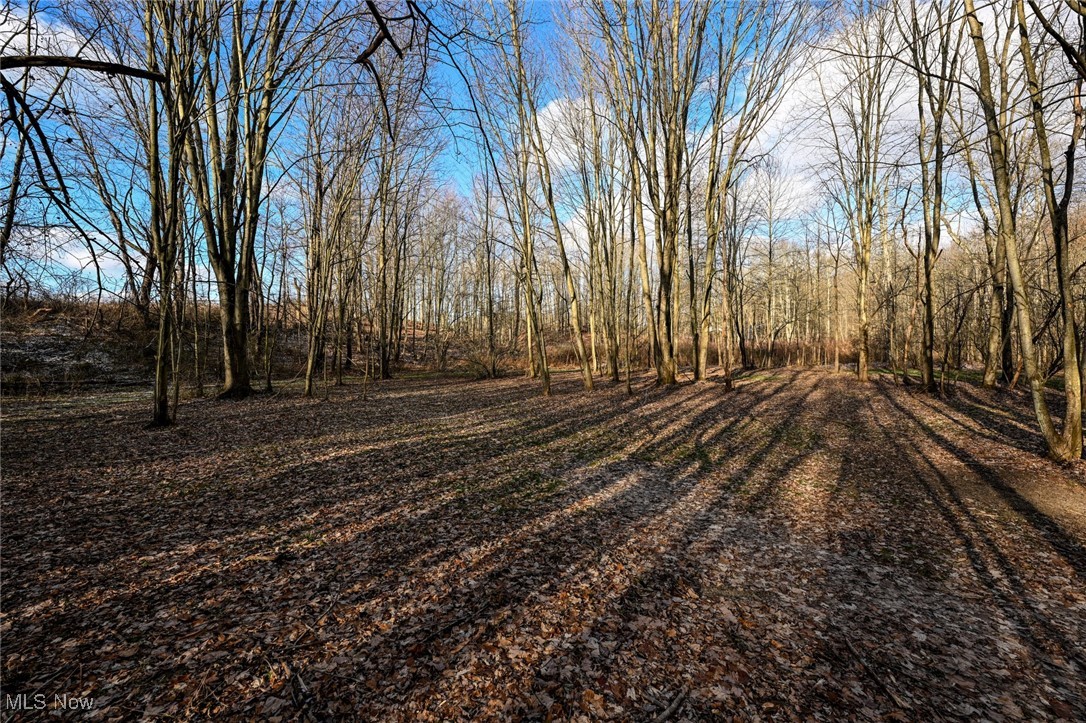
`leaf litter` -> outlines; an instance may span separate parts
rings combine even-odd
[[[382,381],[364,401],[357,386],[336,390],[329,401],[305,400],[289,392],[236,403],[199,401],[184,405],[178,426],[154,431],[141,427],[147,412],[138,398],[90,395],[80,405],[19,401],[5,403],[3,526],[3,694],[63,691],[95,698],[91,719],[342,720],[781,720],[1086,719],[1086,495],[1083,468],[1061,468],[1042,457],[1022,398],[970,388],[946,400],[923,396],[881,380],[869,385],[818,371],[784,370],[741,382],[732,394],[716,382],[660,390],[643,377],[630,397],[618,386],[580,393],[573,375],[556,375],[557,396],[542,399],[530,379]]]

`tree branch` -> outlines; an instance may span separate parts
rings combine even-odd
[[[89,70],[114,75],[122,75],[144,79],[163,84],[167,83],[164,74],[118,63],[101,61],[75,56],[62,56],[28,55],[26,56],[0,56],[0,70],[5,70],[17,68],[44,67],[59,67]]]

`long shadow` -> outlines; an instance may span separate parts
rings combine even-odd
[[[511,553],[506,550],[497,551],[481,560],[493,566],[474,567],[461,572],[471,580],[472,585],[454,585],[448,593],[429,603],[421,615],[412,616],[413,623],[394,627],[384,635],[394,641],[391,652],[385,647],[381,655],[367,657],[362,667],[366,679],[396,680],[396,674],[412,655],[415,644],[426,640],[425,657],[451,668],[457,666],[462,659],[479,653],[496,635],[503,621],[526,604],[529,599],[559,585],[561,581],[598,564],[601,555],[628,540],[640,524],[665,513],[676,499],[688,493],[695,483],[690,477],[671,481],[667,495],[653,494],[657,483],[651,475],[627,486],[617,495],[576,515],[570,521],[555,525],[543,533],[521,541],[522,547]],[[439,671],[429,666],[396,685],[394,693],[378,693],[362,698],[372,703],[393,705],[417,692],[418,688]],[[419,624],[419,618],[433,622]],[[467,601],[467,605],[457,605],[457,601]]]
[[[153,516],[151,525],[123,517],[147,518],[163,501],[133,493],[118,515],[115,496],[102,501],[100,509],[118,516],[107,524],[78,526],[48,547],[85,543],[107,530],[119,541],[136,528],[141,540],[157,531],[162,536],[100,563],[103,577],[111,565],[134,565],[136,552],[157,551],[187,572],[177,580],[154,568],[120,583],[152,582],[73,609],[38,615],[39,631],[28,631],[17,622],[10,637],[19,647],[5,652],[5,690],[41,681],[51,674],[82,676],[78,663],[99,680],[127,674],[126,690],[153,691],[166,702],[182,695],[171,687],[181,677],[197,680],[212,669],[199,656],[233,650],[253,657],[216,663],[217,678],[188,695],[191,716],[209,716],[216,697],[225,702],[219,717],[259,718],[258,697],[268,695],[267,685],[246,685],[267,675],[269,663],[287,663],[309,687],[308,712],[333,717],[409,717],[403,703],[421,704],[446,681],[440,668],[470,671],[471,659],[516,626],[524,609],[549,604],[555,590],[600,568],[604,556],[629,549],[650,560],[621,594],[600,604],[629,618],[698,581],[674,560],[692,560],[691,547],[729,544],[714,524],[773,506],[782,481],[821,446],[789,444],[789,434],[823,377],[789,399],[790,386],[805,379],[794,371],[779,379],[743,383],[739,393],[725,395],[712,385],[648,390],[631,399],[617,391],[542,401],[516,383],[445,395],[439,383],[416,395],[390,387],[382,404],[398,405],[395,415],[354,418],[353,399],[335,400],[312,408],[331,417],[325,429],[373,437],[374,448],[338,453],[333,436],[320,443],[321,461],[298,460],[273,474],[258,477],[242,499],[254,509],[208,522],[183,517],[230,501],[230,493],[215,490],[170,502],[171,517]],[[980,523],[964,521],[917,463],[908,463],[955,534],[974,547],[970,559],[988,586],[998,585],[973,541]],[[121,645],[114,632],[88,627],[124,610],[123,629],[145,626],[138,658],[122,662],[98,651],[102,643]],[[784,422],[739,450],[732,435],[772,400]],[[500,469],[527,462],[534,471],[564,482],[552,495],[519,497],[536,477],[510,482]],[[1036,628],[1066,649],[1068,642],[1049,633],[1051,623],[1030,613],[1028,598],[1000,593],[1026,635]],[[76,651],[9,666],[10,653],[48,649],[51,639],[84,637]],[[234,535],[216,549],[225,564],[218,569],[198,569],[204,550],[184,547],[232,529]],[[459,430],[422,455],[419,447],[443,421],[456,426],[478,414],[480,430]],[[665,522],[666,553],[640,544],[644,532]],[[161,643],[175,656],[139,672],[139,658]],[[5,613],[31,602],[21,582],[5,592]],[[306,605],[283,610],[280,598],[312,585]],[[25,530],[38,518],[29,515],[15,521],[17,540],[42,540]],[[725,452],[739,456],[739,468],[722,473],[714,456]],[[719,713],[695,696],[684,709],[708,717]],[[308,421],[289,430],[294,439],[304,441],[316,424]],[[16,565],[20,576],[40,573],[45,560]],[[179,630],[170,616],[187,605],[192,616]],[[289,624],[299,631],[295,640],[269,636]],[[64,553],[63,566],[78,568],[80,552]],[[418,423],[407,439],[396,438],[402,422]],[[273,424],[246,437],[275,439]],[[575,433],[580,455],[563,454]],[[573,377],[560,383],[573,396],[577,382]],[[577,712],[567,696],[559,700],[569,715]],[[582,642],[570,656],[591,657]],[[210,449],[227,449],[230,441],[215,439]],[[684,501],[706,499],[690,513]],[[605,667],[606,675],[622,678],[623,670]],[[264,559],[247,559],[280,544]],[[879,427],[893,444],[895,429]],[[13,526],[5,513],[5,543]],[[839,414],[857,413],[850,401]],[[250,610],[240,620],[225,613]],[[88,581],[91,592],[105,577]],[[845,473],[861,461],[847,460]],[[498,443],[480,444],[490,434]]]
[[[792,455],[793,464],[789,464],[784,471],[778,473],[771,479],[766,480],[746,501],[746,508],[753,510],[763,510],[769,508],[776,500],[782,483],[787,477],[787,473],[803,459],[818,451],[821,446],[816,442],[803,445],[804,453]],[[791,431],[797,428],[797,423],[802,417],[802,413],[811,397],[820,390],[823,378],[819,377],[814,383],[809,385],[805,392],[787,407],[781,423],[772,434],[773,450],[788,440]],[[752,460],[759,464],[768,456],[772,449],[766,449]],[[792,380],[798,379],[798,374]]]
[[[1032,448],[1042,449],[1042,442],[1035,427],[1034,410],[1027,397],[1020,397],[1016,393],[1000,389],[986,390],[970,384],[957,386],[957,392],[946,399],[949,406],[975,420],[980,424],[1004,436],[1010,442],[1029,442]],[[1062,414],[1063,400],[1061,395],[1049,394],[1050,410],[1055,414]],[[993,410],[998,406],[1013,411],[1018,418],[1000,414]]]
[[[260,579],[267,576],[269,567],[276,574],[275,563],[266,561],[263,565],[257,564],[236,565],[225,571],[209,571],[191,576],[179,585],[175,584],[127,592],[107,601],[110,608],[117,607],[141,609],[162,609],[162,601],[172,595],[194,603],[207,595],[218,592],[218,596],[214,607],[220,607],[232,602],[244,602],[242,594],[235,592],[246,585],[240,584],[247,579]],[[106,612],[106,608],[97,606],[89,609],[62,611],[47,621],[43,634],[50,635],[75,630],[86,624],[88,619],[97,617]],[[405,538],[398,533],[404,530],[402,526],[394,525],[382,532],[387,537],[387,544],[376,547],[381,552],[394,551]],[[387,559],[377,559],[373,561],[383,572],[394,568],[401,556],[394,553]],[[320,566],[312,573],[322,578],[333,571],[324,566]],[[17,673],[6,676],[10,684],[17,684],[24,678]],[[335,560],[341,556],[334,553],[324,556],[322,560]],[[459,546],[450,546],[450,551],[455,552]],[[415,535],[415,539],[424,539],[424,535]],[[260,604],[260,600],[251,600],[251,604]],[[18,608],[17,604],[6,609]],[[226,588],[225,594],[218,588]],[[227,624],[226,629],[231,630],[231,626]],[[376,567],[371,563],[367,568]]]
[[[131,591],[109,601],[111,607],[129,604],[141,610],[164,610],[161,603],[170,600],[196,600],[213,593],[218,596],[212,607],[225,605],[231,599],[243,601],[245,594],[238,592],[222,592],[244,589],[246,580],[281,579],[280,566],[291,567],[290,561],[267,560],[248,562],[243,560],[222,571],[209,571],[191,575],[180,585],[167,582],[152,589]],[[254,536],[262,528],[272,526],[285,520],[302,518],[325,509],[319,506],[306,508],[301,515],[296,509],[284,516],[275,509],[281,504],[289,505],[315,490],[315,485],[311,483],[302,487],[292,486],[288,492],[270,500],[264,500],[266,513],[242,520],[250,525]],[[409,529],[426,530],[429,523],[436,524],[463,511],[463,501],[447,501],[422,518],[414,519],[410,525],[396,523],[367,532],[378,540],[387,539],[388,544],[378,544],[378,549],[390,549],[403,542],[403,533]],[[94,607],[62,612],[51,619],[42,634],[46,637],[67,630],[78,629],[101,608]],[[396,554],[374,560],[367,567],[375,573],[386,572],[405,562],[427,544],[425,535],[418,535],[419,542],[401,551],[409,555]],[[614,405],[591,416],[588,421],[601,426],[613,421],[617,415],[637,406],[635,401],[626,406]],[[462,534],[448,546],[450,555],[459,550],[464,542],[484,540],[487,535],[480,532],[481,526],[469,530],[466,539]],[[601,490],[590,485],[560,500],[561,504],[567,505]],[[603,510],[622,517],[621,510],[631,504],[621,497]],[[332,530],[344,521],[344,512],[338,517],[333,517],[316,531],[323,533]],[[554,504],[543,504],[534,509],[536,516],[561,507],[557,499]],[[681,417],[683,411],[677,400],[668,414],[673,418]],[[660,496],[658,503],[662,508],[679,489],[670,489],[668,495]],[[566,538],[564,531],[560,537],[547,538],[550,545],[559,547]],[[34,679],[33,670],[23,670],[30,675],[8,678],[16,682]],[[198,528],[182,525],[176,531],[187,533],[190,539]],[[289,474],[273,481],[279,482],[284,490],[292,480]],[[589,537],[593,527],[587,522],[577,529]],[[245,538],[245,526],[236,524],[232,527],[239,537]],[[558,423],[552,425],[540,425],[540,430],[552,427],[560,431],[570,426]],[[17,588],[8,599],[18,607],[20,593]],[[764,396],[749,394],[749,404],[757,404]],[[320,478],[321,464],[312,465],[313,477]],[[418,559],[434,565],[438,558],[430,556]],[[143,508],[137,506],[125,511],[137,516]],[[208,501],[202,497],[187,506],[198,506]],[[258,594],[250,601],[259,607],[262,601]],[[318,566],[311,574],[333,571]],[[587,421],[579,416],[572,424],[576,426]],[[221,625],[227,630],[234,630],[228,620]],[[353,549],[346,545],[341,551],[348,554]],[[636,506],[625,517],[635,517]],[[338,557],[325,551],[326,559]],[[340,501],[345,490],[337,490]],[[92,652],[88,649],[83,652],[89,656]],[[381,592],[374,587],[373,595]]]
[[[968,430],[969,435],[1011,447],[1028,454],[1044,454],[1043,440],[1037,430],[1010,420],[989,408],[988,404],[977,395],[976,391],[966,388],[959,388],[956,393],[944,399],[937,400],[918,391],[913,392],[913,397],[928,410],[954,424]],[[950,413],[948,409],[964,417],[966,421]],[[1012,404],[1009,409],[1021,411],[1009,400]],[[1026,415],[1033,414],[1029,410]]]
[[[245,493],[255,497],[264,496],[259,507],[252,508],[247,519],[231,519],[228,527],[236,535],[244,535],[245,523],[262,526],[280,524],[291,519],[303,519],[316,513],[325,514],[330,507],[341,503],[345,492],[354,496],[367,496],[379,492],[378,488],[402,483],[420,474],[418,457],[405,441],[392,439],[383,453],[369,449],[346,457],[350,463],[358,462],[381,471],[381,479],[366,480],[348,490],[340,489],[330,499],[320,484],[298,485],[300,481],[321,480],[320,466],[303,460]],[[579,414],[572,418],[518,425],[518,436],[480,451],[478,443],[480,435],[462,432],[449,441],[443,441],[440,468],[425,472],[439,476],[444,469],[454,469],[466,459],[476,460],[472,467],[463,469],[463,474],[479,472],[504,457],[552,444],[570,431],[588,428],[606,429],[619,415],[643,405],[643,400],[622,398],[615,405],[603,405],[593,414]],[[151,543],[136,546],[145,554],[160,552],[170,547],[170,539],[179,536],[161,528],[161,514],[155,519],[152,537],[139,525],[153,515],[146,514],[160,508],[161,500],[133,496],[123,501],[119,512],[131,521],[123,532],[127,545],[121,547],[126,555],[132,554],[132,540]],[[197,537],[221,533],[213,521],[184,518],[178,520],[182,537],[186,543]],[[229,505],[233,491],[212,488],[201,498],[178,501],[178,507]],[[71,564],[103,563],[109,561],[98,558],[79,557],[82,546],[77,525],[65,530],[69,543],[68,548],[77,554]],[[504,428],[514,422],[515,411],[494,416],[494,424]],[[402,495],[385,502],[383,512],[404,503]],[[417,497],[431,497],[434,491],[428,488],[418,491]],[[334,514],[324,527],[341,524]],[[314,535],[326,530],[309,529]]]
[[[439,468],[455,470],[455,476],[476,479],[486,479],[490,465],[505,466],[522,456],[547,460],[557,475],[570,464],[552,453],[562,450],[566,433],[577,430],[581,437],[589,436],[588,447],[580,456],[593,459],[628,448],[627,439],[617,439],[606,433],[617,424],[618,419],[628,417],[631,412],[641,407],[643,403],[623,401],[613,406],[608,405],[594,414],[578,414],[571,420],[551,424],[519,425],[518,441],[512,450],[506,444],[481,453],[472,443],[462,447],[460,438],[442,446],[442,453],[438,463]],[[493,496],[501,493],[490,485],[476,481],[454,498],[426,513],[425,517],[411,520],[410,524],[426,529],[428,523],[436,522],[451,514],[468,514],[492,501]],[[682,416],[681,400],[677,400],[669,407],[655,413],[665,425]],[[424,488],[418,494],[422,497],[433,497],[433,492],[448,475],[435,474],[435,483]],[[387,452],[393,460],[410,455],[410,449],[396,443]],[[403,482],[393,476],[383,479],[383,484]],[[280,475],[286,482],[294,472],[288,470]],[[412,469],[407,477],[418,476],[417,470]],[[667,439],[659,438],[659,445],[666,445]],[[469,464],[464,464],[465,458],[472,458]]]
[[[243,518],[234,517],[226,522],[196,518],[184,514],[173,517],[174,529],[163,525],[161,500],[137,495],[130,496],[110,513],[127,519],[127,525],[115,530],[127,545],[110,545],[120,555],[151,554],[172,549],[172,539],[180,536],[186,545],[198,539],[217,538],[226,528],[234,537],[243,538],[255,530],[321,514],[321,524],[304,526],[303,530],[312,534],[320,534],[344,523],[343,515],[335,513],[334,507],[344,502],[344,494],[356,499],[368,499],[423,474],[439,475],[466,458],[476,460],[474,467],[482,469],[508,453],[506,445],[480,452],[469,437],[460,438],[443,450],[439,465],[420,469],[419,459],[408,443],[398,442],[384,455],[373,455],[367,450],[350,456],[346,465],[350,470],[357,463],[382,471],[380,478],[368,477],[336,489],[330,499],[322,481],[343,471],[334,469],[331,476],[323,472],[327,465],[304,461],[291,466],[243,493],[260,504],[245,507]],[[517,452],[558,438],[570,424],[604,424],[626,409],[620,405],[580,417],[577,422],[557,421],[552,432],[546,423],[533,427],[538,434],[525,443],[517,441]],[[80,551],[90,535],[80,535],[80,525],[67,526],[60,546],[71,550],[59,560],[65,564],[110,563],[108,558],[87,559]],[[233,490],[212,489],[197,498],[175,500],[178,511],[201,507],[225,507],[236,501],[230,498]],[[381,513],[402,506],[405,501],[402,495],[387,495]],[[415,492],[415,497],[432,497],[433,484]],[[508,427],[508,420],[499,416],[498,423]],[[146,541],[151,544],[131,545],[134,540]],[[257,538],[255,548],[259,549],[265,542]],[[17,533],[10,541],[20,541]],[[637,403],[623,401],[628,406]]]
[[[962,462],[975,474],[1002,497],[1004,501],[1039,533],[1077,574],[1082,580],[1086,582],[1086,547],[1066,531],[1053,519],[1039,510],[1012,486],[1006,483],[999,473],[980,461],[967,449],[957,444],[933,428],[882,388],[879,388],[883,398],[903,416],[924,432],[929,438]]]
[[[869,489],[862,481],[870,479],[901,480],[890,488],[892,494],[912,499],[911,487],[919,487],[920,496],[914,501],[896,500],[893,504],[931,505],[961,544],[976,574],[991,591],[999,607],[1026,639],[1041,665],[1052,667],[1044,644],[1053,644],[1072,657],[1076,655],[1074,645],[1026,595],[1013,565],[984,530],[946,476],[920,446],[901,444],[908,437],[900,425],[900,421],[873,408],[868,400],[869,413],[860,417],[866,403],[860,396],[848,393],[837,403],[837,417],[853,419],[848,442],[843,449],[841,473],[833,495],[843,494],[845,485],[855,485],[853,491],[882,506],[887,500],[870,496],[872,492],[886,493],[876,486]],[[961,691],[928,688],[932,681],[920,679],[925,688],[909,690],[915,707],[911,715],[939,718],[947,714],[947,710],[931,706],[931,700],[941,700],[946,704],[960,698]],[[842,663],[855,666],[854,654],[849,650],[833,651],[831,641],[840,640],[842,633],[835,629],[826,630],[826,651],[813,653],[835,666]],[[912,675],[897,665],[900,643],[894,642],[888,660],[879,664],[902,673],[901,682]],[[888,399],[908,423],[920,421],[892,399]],[[901,542],[909,542],[909,535],[891,527],[874,532],[901,537]],[[1055,675],[1063,677],[1065,690],[1074,690],[1066,669],[1055,668]],[[897,627],[898,621],[880,618],[878,632]],[[903,452],[872,456],[863,451],[872,447]],[[1017,590],[1006,591],[1000,588],[998,576],[1017,584]],[[935,528],[927,528],[930,532],[925,544],[933,547],[939,544]],[[984,552],[995,559],[999,572],[993,575],[985,561]],[[896,708],[895,703],[876,688],[875,693],[890,706],[885,715]],[[911,514],[903,508],[897,514],[922,515],[923,507],[913,506]],[[862,461],[847,453],[851,448],[864,455]],[[887,397],[886,388],[878,384],[881,395]],[[917,455],[924,465],[914,462],[911,454]],[[871,429],[883,440],[871,439]],[[855,609],[858,599],[843,610]],[[870,563],[857,560],[859,566],[866,568]],[[831,527],[840,527],[847,516]],[[917,485],[905,484],[916,479]]]
[[[674,529],[670,535],[678,540],[667,547],[671,550],[684,551],[704,536],[711,525],[719,520],[723,512],[730,503],[730,489],[757,472],[762,465],[777,449],[785,434],[783,429],[765,441],[751,456],[740,469],[731,474],[726,480],[714,481],[709,485],[716,500],[710,505],[699,505],[694,519],[687,522],[683,532]],[[651,518],[658,518],[670,513],[676,502],[703,484],[695,463],[670,470],[667,475],[669,482],[666,496],[653,498],[650,504],[651,512],[640,519],[646,522]],[[644,583],[648,583],[653,595],[667,595],[671,587],[664,583],[650,570],[632,586],[632,596],[648,592]],[[489,627],[483,627],[470,638],[470,650],[477,650],[496,635],[496,631]],[[603,552],[598,550],[594,553],[587,554],[584,563],[573,570],[563,569],[561,577],[568,580],[594,564]],[[630,533],[626,532],[620,536],[607,536],[605,550],[613,552],[631,539]],[[800,462],[802,455],[795,455],[778,468],[779,474],[786,476],[790,468]],[[621,598],[616,604],[608,606],[621,613],[627,607]],[[639,549],[639,554],[660,557],[660,553]],[[794,403],[793,408],[798,410],[804,402],[803,397]],[[449,643],[462,643],[463,639],[450,636]],[[737,414],[728,427],[740,422],[741,416]],[[637,521],[626,519],[628,529]],[[443,657],[442,661],[448,665],[450,658]],[[700,429],[700,425],[692,424],[693,429]],[[600,518],[613,518],[610,513]],[[709,413],[704,411],[701,419]],[[518,604],[509,609],[518,609]],[[509,624],[516,627],[515,621]]]
[[[768,480],[752,495],[753,507],[759,507],[775,492],[776,486],[816,450],[796,450],[787,444],[791,424],[781,424],[748,453],[741,466],[722,478],[713,475],[703,485],[708,488],[709,501],[701,504],[676,530],[670,527],[663,550],[657,540],[652,550],[637,549],[638,558],[651,558],[642,570],[618,596],[604,599],[594,613],[595,625],[606,631],[616,627],[610,619],[616,616],[627,624],[617,626],[618,630],[633,630],[632,621],[639,617],[659,618],[673,597],[682,595],[685,587],[701,595],[697,571],[688,569],[695,559],[694,548],[701,555],[711,555],[712,550],[727,544],[720,522],[731,522],[752,504],[737,500],[734,493],[755,476]],[[622,680],[626,671],[615,667],[617,654],[642,642],[635,634],[618,639],[619,647],[610,652],[600,671],[602,678]],[[818,383],[787,404],[785,418],[796,419]],[[574,664],[591,661],[598,654],[583,643],[574,647],[566,654]],[[706,718],[721,714],[720,710],[712,710],[702,701],[692,697],[687,699],[685,711],[697,711]],[[659,688],[677,693],[678,680],[665,676],[652,680]],[[536,684],[547,679],[548,658],[537,663]],[[730,422],[716,438],[724,438],[728,429],[743,421],[743,414]],[[721,668],[725,661],[701,660],[708,668]],[[644,696],[639,702],[658,706],[659,702]],[[686,640],[677,640],[669,645],[684,648]],[[566,709],[565,714],[575,714],[577,709]],[[748,712],[761,711],[757,704]],[[700,638],[699,643],[707,645],[709,641]]]
[[[509,564],[490,569],[481,584],[476,576],[473,580],[473,589],[490,590],[484,606],[487,612],[480,621],[471,615],[464,619],[457,617],[450,621],[449,608],[459,615],[463,607],[451,603],[460,595],[470,595],[470,590],[458,588],[431,605],[437,622],[423,630],[416,627],[401,631],[387,631],[384,637],[399,640],[401,648],[408,648],[401,655],[377,656],[380,660],[389,660],[389,669],[369,671],[369,679],[390,679],[421,638],[428,641],[428,655],[437,657],[443,638],[462,626],[474,624],[478,628],[468,639],[456,638],[461,644],[456,648],[476,651],[493,632],[493,624],[487,622],[519,608],[529,596],[537,595],[554,579],[568,576],[597,564],[601,549],[612,549],[630,536],[638,523],[664,513],[677,498],[681,498],[695,481],[688,476],[672,474],[665,494],[646,495],[642,485],[635,486],[585,513],[582,522],[571,528],[564,526],[555,527],[542,538],[536,536],[531,541],[532,549],[562,551],[574,539],[582,553],[571,566],[569,556],[544,556],[545,563],[532,569],[525,579],[510,583],[509,578],[525,574]],[[403,683],[391,699],[373,695],[372,704],[393,704],[424,683],[416,678],[428,679],[428,675],[416,673],[407,683]],[[602,535],[598,523],[617,520],[623,523],[617,534]],[[516,559],[539,559],[526,550],[521,550]],[[456,655],[442,655],[443,666],[455,661]]]
[[[235,507],[235,516],[226,521],[182,515],[164,519],[163,498],[159,495],[112,496],[95,505],[82,505],[82,514],[55,532],[64,537],[65,544],[60,563],[78,565],[110,563],[111,559],[85,549],[83,542],[98,535],[95,523],[103,516],[118,515],[128,519],[124,529],[119,529],[124,545],[109,545],[121,555],[160,553],[173,547],[171,539],[179,535],[187,544],[194,537],[218,537],[226,529],[238,535],[248,527],[282,524],[285,520],[321,512],[341,501],[344,490],[338,490],[334,498],[326,496],[322,477],[311,473],[320,470],[311,461],[301,460],[266,479],[250,479],[244,488],[210,483],[189,498],[173,500],[173,506],[182,511],[201,506],[210,509]],[[508,454],[540,446],[583,426],[596,426],[638,406],[641,400],[623,398],[611,407],[600,406],[594,413],[572,418],[547,419],[547,414],[538,412],[528,417],[528,423],[519,423],[516,437],[507,436],[503,444],[480,451],[477,444],[481,436],[469,432],[457,434],[451,442],[441,442],[445,469],[456,467],[459,459],[476,459],[482,464],[491,463]],[[402,440],[391,438],[385,450],[368,450],[349,456],[345,462],[380,470],[380,479],[362,480],[363,484],[351,493],[364,495],[373,492],[377,486],[396,484],[419,474],[418,452]],[[472,389],[470,409],[490,403],[497,411],[489,418],[502,429],[526,417],[507,394],[499,400],[492,395],[478,394]],[[321,413],[332,416],[326,428],[362,432],[373,426],[373,420],[361,419],[344,424],[336,417],[345,414],[344,405],[321,405]],[[401,416],[422,423],[446,410],[418,409],[415,403]],[[241,508],[244,518],[236,517],[238,493],[258,500],[260,504]],[[193,450],[186,456],[214,458],[216,447]],[[8,529],[36,529],[30,520],[11,525]],[[305,438],[305,423],[288,427],[300,438]],[[13,543],[21,542],[18,531],[8,538]],[[274,437],[278,445],[287,446],[291,441]],[[241,471],[221,469],[224,475]],[[273,423],[266,426],[271,430],[281,426]],[[421,420],[411,416],[421,410]],[[24,512],[17,507],[15,517]]]
[[[427,653],[432,658],[441,658],[443,666],[451,666],[458,658],[457,654],[449,655],[442,652],[442,643],[457,643],[456,650],[476,651],[495,635],[496,628],[493,622],[518,609],[529,597],[538,595],[558,579],[567,578],[597,564],[602,550],[610,550],[629,538],[638,525],[665,513],[692,488],[696,481],[689,473],[680,473],[674,469],[665,476],[668,482],[664,490],[655,490],[659,485],[641,485],[593,509],[585,515],[585,522],[571,530],[565,527],[554,528],[552,535],[541,541],[533,540],[533,549],[539,551],[554,549],[559,552],[573,539],[588,546],[578,561],[571,565],[568,557],[556,557],[556,563],[534,568],[527,581],[513,587],[501,583],[517,571],[508,565],[490,571],[485,585],[478,585],[479,589],[499,589],[497,598],[492,596],[484,603],[487,613],[480,621],[470,614],[466,619],[455,618],[450,622],[443,616],[424,637],[432,640]],[[616,520],[623,522],[617,533],[601,537],[597,527],[600,522]],[[413,677],[398,695],[384,702],[391,704],[424,683]],[[452,631],[470,625],[474,631],[466,638],[453,636]],[[404,641],[410,643],[418,640],[419,630],[410,630]],[[540,556],[522,551],[516,558],[536,559]],[[443,610],[451,606],[447,602],[435,602],[435,610]],[[392,668],[404,660],[404,656],[393,656]],[[666,448],[674,434],[660,441],[661,448]],[[758,404],[761,397],[753,397],[750,403]],[[378,677],[390,674],[392,670],[384,670]],[[379,706],[382,700],[378,697],[373,702]],[[456,596],[451,592],[445,601]],[[460,608],[452,606],[459,614]]]
[[[713,446],[720,446],[735,429],[748,419],[759,406],[773,399],[788,387],[797,378],[794,373],[790,378],[752,391],[726,393],[717,385],[693,387],[696,401],[701,401],[700,405],[692,415],[684,399],[676,399],[673,403],[679,413],[670,419],[660,419],[655,410],[647,421],[649,433],[648,439],[636,446],[635,453],[638,457],[650,459],[673,457],[676,447],[689,444],[687,451],[699,464],[699,472],[709,472],[713,462],[707,458],[706,449]],[[723,419],[729,420],[726,424],[717,428],[716,423]]]
[[[1068,671],[1050,661],[1047,646],[1055,646],[1062,656],[1076,659],[1080,667],[1086,665],[1077,643],[1068,639],[1052,622],[1041,608],[1030,600],[1018,569],[1007,557],[959,493],[956,486],[920,446],[913,446],[914,453],[922,462],[926,472],[910,456],[901,456],[925,489],[929,500],[958,540],[977,576],[989,591],[1000,609],[1014,625],[1016,631],[1035,654],[1035,660],[1049,672],[1066,678]],[[972,470],[995,488],[1007,487],[1002,481],[992,482],[999,477],[975,461],[968,453],[949,442],[891,396],[880,390],[884,398],[908,420],[926,433],[932,440],[964,461]],[[888,441],[894,440],[895,434],[881,419],[878,425]],[[985,559],[986,555],[992,560],[1007,585],[1001,584]],[[1077,707],[1086,715],[1086,708],[1081,700]],[[1081,571],[1070,559],[1068,563],[1081,575]],[[1064,685],[1064,689],[1072,690],[1073,686]]]

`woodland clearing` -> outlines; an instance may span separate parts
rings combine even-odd
[[[306,399],[293,389],[240,402],[192,400],[172,428],[146,429],[145,397],[125,391],[4,402],[3,589],[3,694],[55,692],[94,697],[93,718],[467,720],[522,718],[648,720],[667,712],[672,719],[1081,719],[1086,717],[1086,492],[1083,468],[1051,463],[1029,417],[1028,399],[960,384],[946,400],[912,392],[879,375],[870,384],[822,371],[783,369],[742,377],[733,393],[714,381],[659,388],[648,374],[635,379],[632,397],[619,384],[581,393],[575,373],[555,375],[555,397],[541,398],[530,379],[469,380],[429,376],[361,385],[334,388],[328,400]]]

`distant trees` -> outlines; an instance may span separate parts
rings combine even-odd
[[[539,118],[539,103],[536,97],[537,90],[528,76],[520,15],[522,11],[517,0],[508,0],[509,42],[512,53],[504,58],[508,67],[507,73],[515,77],[514,84],[518,90],[517,107],[523,118],[519,126],[527,133],[527,146],[534,160],[539,181],[542,188],[545,207],[550,219],[570,307],[573,343],[581,370],[584,387],[590,392],[593,388],[592,371],[584,345],[577,285],[574,279],[563,237],[563,226],[559,219],[552,171],[548,153],[548,141],[544,137]]]
[[[269,389],[280,358],[301,378],[305,395],[351,372],[387,379],[414,361],[442,369],[461,362],[483,377],[519,364],[550,394],[555,369],[573,364],[586,391],[648,366],[662,385],[721,376],[730,390],[736,368],[798,363],[850,366],[864,382],[886,365],[896,378],[942,394],[975,367],[981,384],[1013,388],[1024,374],[1047,445],[1058,460],[1081,457],[1086,275],[1075,161],[1083,133],[1082,9],[1074,3],[1006,0],[978,9],[973,2],[852,2],[830,9],[760,0],[686,4],[575,0],[553,7],[506,0],[479,5],[339,7],[296,0],[169,5],[135,0],[117,5],[66,2],[56,11],[31,5],[17,33],[2,39],[5,102],[0,250],[9,289],[56,291],[84,248],[99,271],[91,285],[122,297],[155,336],[154,421],[168,423],[182,377],[219,373],[222,397],[245,397],[259,374]],[[203,331],[214,314],[221,333],[213,340]]]
[[[373,223],[375,196],[366,204],[361,199],[363,173],[375,154],[375,141],[379,126],[373,103],[359,97],[349,86],[342,90],[329,83],[306,99],[306,154],[300,167],[302,172],[298,187],[306,227],[305,286],[307,342],[304,394],[312,397],[320,363],[326,359],[326,331],[330,315],[335,315],[337,333],[349,333],[346,312],[353,299],[351,294],[363,249],[361,243],[351,243],[352,238],[365,239]]]
[[[695,379],[704,379],[707,372],[714,285],[723,265],[736,262],[737,255],[727,248],[725,228],[729,211],[728,202],[745,171],[755,163],[756,144],[797,76],[795,71],[805,35],[809,31],[812,12],[804,6],[755,1],[729,4],[719,19],[712,18],[714,40],[711,59],[708,141],[704,175],[704,220],[705,246],[701,279],[696,279],[692,271],[689,279],[692,356]],[[733,310],[731,286],[725,281],[720,296],[721,315],[720,334],[728,335],[730,351]],[[735,276],[735,269],[729,269],[725,277]],[[728,371],[732,363],[729,350]]]

